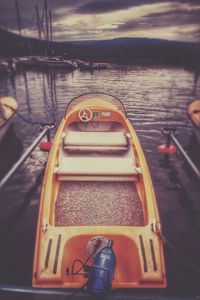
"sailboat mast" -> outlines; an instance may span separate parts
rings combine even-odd
[[[38,5],[35,5],[36,15],[37,21],[38,35],[40,41],[41,39],[41,28],[39,14]]]
[[[53,36],[52,33],[53,35],[52,30],[52,14],[50,9],[49,12],[49,18],[50,32],[50,40],[53,41]]]
[[[50,41],[49,45],[50,51],[50,55],[53,55],[52,42],[53,39],[52,34],[52,14],[50,9],[49,12],[49,22],[50,36]]]
[[[15,5],[17,18],[17,22],[18,26],[19,34],[22,35],[21,22],[20,12],[18,3],[19,2],[15,1]]]
[[[48,9],[47,0],[45,0],[45,13],[46,25],[46,29],[47,43],[49,40],[49,24],[48,13]]]
[[[45,0],[44,5],[45,20],[46,22],[46,35],[47,47],[46,51],[47,49],[47,55],[49,55],[49,20],[48,11],[48,7],[47,0]]]

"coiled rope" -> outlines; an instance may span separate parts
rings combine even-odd
[[[54,125],[54,123],[50,122],[49,123],[45,122],[46,123],[42,122],[38,122],[32,121],[22,116],[17,110],[18,109],[16,109],[11,106],[7,104],[5,104],[3,105],[7,107],[14,112],[21,120],[29,124],[34,125],[42,125],[40,126],[45,125]],[[0,103],[1,105],[1,101]]]

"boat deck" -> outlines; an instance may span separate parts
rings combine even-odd
[[[70,182],[61,182],[56,202],[55,213],[55,226],[79,226],[90,225],[88,226],[97,225],[115,225],[138,226],[144,226],[144,218],[142,206],[137,190],[133,182]]]

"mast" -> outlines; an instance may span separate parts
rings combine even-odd
[[[38,5],[35,5],[36,15],[37,21],[38,35],[40,41],[41,39],[41,27],[39,15]]]
[[[48,11],[48,7],[47,0],[45,0],[44,5],[45,16],[46,26],[46,32],[47,48],[47,55],[49,55],[49,24]]]
[[[49,18],[50,32],[50,41],[53,41],[52,30],[52,14],[50,9],[49,11]]]
[[[52,43],[53,39],[52,34],[52,14],[50,9],[49,11],[49,22],[50,36],[50,41],[49,45],[50,55],[53,55]]]
[[[48,13],[48,9],[47,0],[45,0],[45,15],[46,27],[46,31],[47,41],[49,41],[49,26]]]
[[[18,26],[19,34],[22,35],[21,23],[21,19],[20,14],[18,3],[19,2],[15,1],[15,5],[17,17],[17,22]]]

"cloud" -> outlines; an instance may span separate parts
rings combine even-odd
[[[149,4],[149,0],[99,0],[93,0],[95,1],[90,1],[77,7],[75,10],[76,13],[83,14],[99,14],[126,9],[137,6],[146,5],[144,4]],[[157,1],[159,0],[152,0],[150,4],[161,2],[168,2],[167,0]]]
[[[76,40],[81,39],[94,39],[115,38],[121,36],[144,36],[159,37],[159,30],[161,38],[169,37],[172,33],[172,39],[178,38],[185,39],[190,39],[194,31],[193,37],[199,40],[198,35],[198,25],[200,28],[200,0],[106,0],[48,0],[48,8],[52,10],[52,16],[54,33],[53,34],[56,40],[61,40],[72,39]],[[31,2],[27,0],[18,0],[20,10],[22,27],[24,35],[28,34],[32,36],[37,32],[37,27],[35,5],[38,4],[41,18],[44,6],[44,1],[38,0]],[[0,0],[0,26],[7,24],[7,28],[16,32],[18,30],[14,0]],[[190,32],[184,27],[190,25]]]
[[[80,5],[75,9],[75,13],[84,14],[99,14],[113,12],[120,10],[127,9],[135,7],[139,7],[144,5],[148,5],[166,3],[173,3],[185,4],[183,3],[190,4],[200,4],[200,0],[175,0],[177,1],[171,0],[150,0],[152,1],[146,0],[92,0]]]
[[[199,23],[200,25],[200,6],[199,8],[189,9],[184,9],[174,10],[156,13],[153,13],[146,16],[148,18],[154,18],[160,21],[164,20],[164,22],[168,22],[168,24],[171,24],[172,21],[174,25],[176,23],[186,24],[190,24]]]
[[[149,20],[151,24],[151,26],[158,27],[162,27],[169,26],[167,27],[176,26],[181,26],[181,25],[185,26],[193,24],[199,25],[200,28],[200,6],[199,8],[193,9],[182,9],[157,13],[153,13],[146,16],[145,19]]]
[[[171,27],[190,24],[199,24],[199,28],[200,26],[200,8],[198,9],[192,9],[188,10],[184,9],[182,10],[170,10],[162,12],[148,14],[143,16],[139,18],[135,18],[134,20],[128,20],[125,22],[114,27],[106,28],[104,29],[107,30],[114,30],[119,32],[137,30],[145,29],[160,28],[167,27]]]
[[[193,31],[189,33],[192,35],[192,36],[194,40],[196,40],[200,41],[200,30],[198,29],[196,30],[191,30]],[[185,34],[184,32],[180,32],[180,34],[182,34],[184,38]]]

